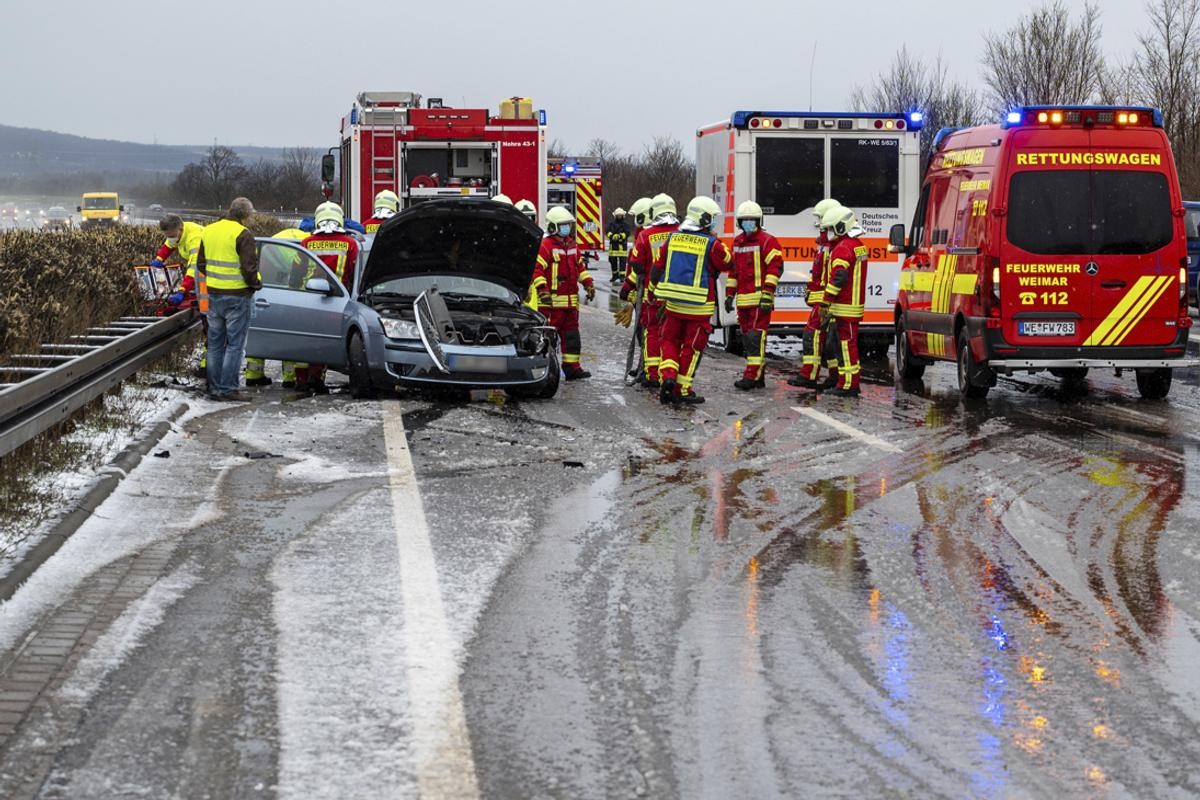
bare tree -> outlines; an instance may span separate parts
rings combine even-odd
[[[985,117],[982,99],[977,91],[960,82],[950,80],[948,68],[939,55],[933,63],[929,64],[910,54],[906,47],[900,47],[887,70],[880,73],[870,86],[854,88],[849,102],[854,110],[865,112],[907,112],[918,110],[922,113],[924,126],[921,133],[922,161],[927,157],[937,130],[943,127],[962,127],[981,123]]]
[[[547,156],[553,158],[561,158],[568,157],[567,146],[561,139],[555,138],[548,143],[547,148]]]
[[[616,144],[608,140],[601,138],[594,138],[588,142],[585,148],[585,155],[600,158],[602,162],[606,163],[620,155],[622,149]]]
[[[1003,33],[984,35],[985,50],[982,60],[984,79],[990,93],[990,99],[998,111],[1021,105],[1086,103],[1098,100],[1104,87],[1106,72],[1104,58],[1100,48],[1101,26],[1099,5],[1090,1],[1085,4],[1079,18],[1075,21],[1061,0],[1053,0],[1022,17],[1014,27]]]
[[[239,155],[232,148],[214,144],[199,163],[204,174],[205,184],[202,194],[202,200],[212,208],[221,208],[233,198],[238,183],[245,173],[245,167]]]
[[[292,148],[284,151],[278,186],[277,205],[282,208],[307,208],[314,205],[323,199],[320,193],[320,182],[319,159],[315,150],[305,148]]]
[[[283,166],[279,163],[260,159],[244,169],[238,184],[237,194],[253,198],[259,206],[265,208],[276,206]]]

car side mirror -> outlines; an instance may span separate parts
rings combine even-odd
[[[82,211],[82,207],[78,205],[77,206],[76,208],[77,212],[81,212]]]
[[[125,212],[126,208],[124,204],[119,205],[119,211],[121,212]]]
[[[888,251],[891,253],[901,253],[908,254],[908,250],[905,233],[905,225],[897,223],[890,227]]]
[[[307,281],[305,285],[306,292],[318,293],[326,295],[332,294],[333,288],[327,279],[323,278],[312,278]]]
[[[335,175],[335,156],[331,153],[327,153],[321,157],[321,179],[323,183],[333,183]]]

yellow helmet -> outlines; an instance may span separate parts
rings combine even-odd
[[[555,206],[548,210],[546,217],[547,229],[549,233],[553,235],[568,236],[573,230],[575,223],[575,218],[564,206]],[[570,229],[564,234],[561,229],[562,224],[570,226]]]
[[[494,196],[491,199],[495,202],[503,203],[512,206],[513,202],[507,195],[502,193],[499,193]]]
[[[753,201],[747,200],[740,204],[736,211],[735,217],[738,219],[756,219],[760,221],[763,219],[763,211],[760,205]]]
[[[522,199],[515,203],[515,208],[519,211],[527,216],[531,220],[536,221],[537,211],[535,205],[530,201],[526,199]]]
[[[825,214],[832,209],[840,207],[840,202],[831,198],[820,200],[814,207],[813,213],[814,215],[814,227],[819,229],[824,227],[822,224]]]
[[[712,228],[720,218],[722,213],[719,205],[708,196],[697,196],[690,201],[687,207],[686,214],[687,219],[693,221],[705,230]]]
[[[643,227],[649,223],[652,202],[650,198],[646,197],[641,197],[632,204],[629,213],[633,216],[635,225],[639,227]]]
[[[673,215],[677,214],[675,202],[672,197],[664,193],[660,193],[651,200],[651,218],[657,218],[663,214],[668,213]]]
[[[339,204],[328,201],[320,204],[316,209],[314,216],[314,224],[317,229],[321,228],[323,223],[326,228],[342,229],[344,226],[344,213]]]
[[[839,206],[828,209],[822,218],[821,227],[827,230],[835,237],[841,237],[857,226],[858,222],[854,213],[851,209]]]
[[[392,190],[383,190],[376,195],[374,201],[374,210],[386,209],[394,213],[399,211],[399,197]]]

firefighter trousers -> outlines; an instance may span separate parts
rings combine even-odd
[[[822,366],[827,367],[831,373],[836,371],[837,363],[836,359],[823,358],[822,353],[826,343],[827,330],[822,329],[820,321],[820,305],[813,307],[803,332],[802,366],[800,372],[801,377],[810,379],[815,381],[819,379]]]
[[[612,282],[616,282],[624,278],[627,270],[627,256],[623,255],[610,255],[608,259],[612,270]]]
[[[641,318],[643,325],[643,367],[645,378],[651,383],[656,384],[660,382],[661,347],[661,336],[662,324],[659,319],[661,304],[644,301],[641,312]]]
[[[710,317],[689,316],[666,311],[661,328],[661,360],[658,372],[662,380],[676,379],[681,394],[692,394],[695,375],[712,330]]]
[[[763,377],[765,367],[765,349],[767,341],[767,334],[770,322],[771,312],[755,305],[737,308],[739,328],[746,357],[746,363],[744,371],[744,379],[756,381]]]
[[[856,318],[834,318],[833,322],[836,327],[836,332],[838,341],[837,386],[843,389],[858,389],[860,382],[860,364],[858,346],[858,333],[861,320]]]
[[[581,362],[581,338],[579,330],[579,309],[565,308],[551,308],[548,318],[551,325],[558,331],[564,371],[569,373],[582,369]]]

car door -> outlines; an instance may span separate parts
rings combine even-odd
[[[263,358],[311,362],[336,366],[344,364],[347,355],[343,344],[344,314],[350,296],[329,269],[307,251],[294,243],[281,240],[259,239],[259,269],[264,287],[254,295],[246,351],[247,355]],[[327,293],[307,290],[308,281],[321,278],[327,282],[331,290]]]

